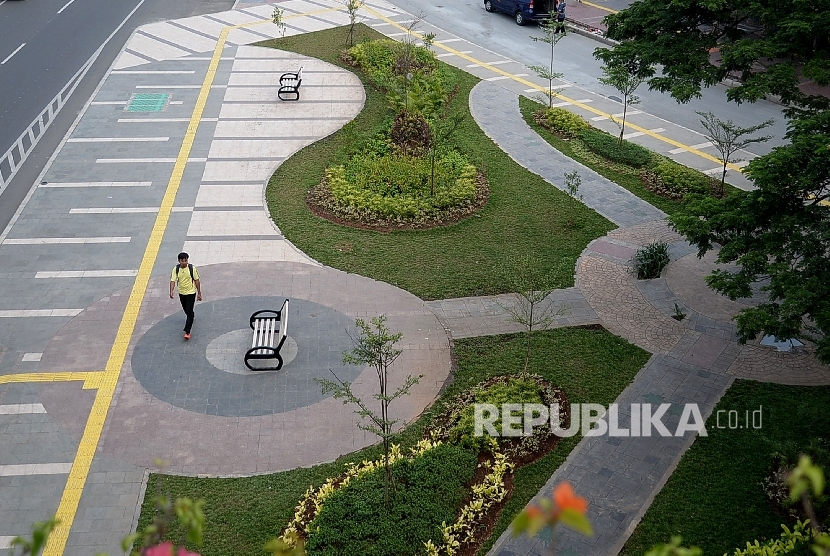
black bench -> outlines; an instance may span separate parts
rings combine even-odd
[[[295,101],[299,100],[299,90],[302,80],[302,73],[303,67],[301,66],[297,72],[290,72],[282,74],[280,78],[280,87],[278,91],[278,99],[285,101]]]
[[[253,332],[253,338],[252,347],[246,351],[244,360],[246,367],[252,371],[273,370],[280,370],[284,362],[279,352],[287,339],[287,331],[289,302],[287,298],[279,311],[267,310],[257,311],[250,316],[250,326]],[[269,367],[255,367],[251,365],[250,360],[277,359],[277,365]]]

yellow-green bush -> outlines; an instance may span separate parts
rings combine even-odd
[[[580,132],[589,128],[590,124],[582,117],[563,108],[548,108],[542,112],[540,117],[541,123],[551,130],[562,134],[570,138],[576,137]]]
[[[432,195],[430,159],[405,156],[375,156],[369,153],[354,157],[348,164],[326,169],[325,180],[340,211],[361,219],[414,220],[432,215],[439,211],[473,202],[476,196],[476,170],[459,153],[451,152],[437,158],[435,165],[435,187]]]
[[[665,160],[655,166],[652,171],[660,180],[666,189],[670,192],[678,195],[683,196],[689,193],[700,193],[705,194],[711,192],[711,186],[712,178],[701,172],[669,160]]]

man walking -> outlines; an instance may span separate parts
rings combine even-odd
[[[188,263],[189,256],[185,251],[178,255],[179,264],[174,267],[172,272],[170,286],[170,298],[174,299],[174,289],[177,283],[180,301],[187,318],[184,329],[184,339],[189,340],[191,336],[191,330],[194,319],[194,307],[196,300],[201,301],[202,299],[199,274],[197,270],[193,265]]]

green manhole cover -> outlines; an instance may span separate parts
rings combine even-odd
[[[131,112],[159,112],[165,110],[170,98],[171,94],[155,93],[134,93],[127,105],[126,111]]]

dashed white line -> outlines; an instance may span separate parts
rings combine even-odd
[[[34,404],[14,404],[0,405],[0,415],[10,415],[33,414],[44,414],[47,412],[41,403],[36,403]],[[41,355],[40,353],[35,355]]]
[[[74,0],[70,0],[60,9],[59,9],[57,13],[59,14],[63,12],[66,8],[74,2]]]
[[[525,73],[519,73],[517,74],[513,74],[508,76],[502,75],[497,76],[484,79],[486,80],[484,81],[496,81],[508,79],[511,79],[515,77],[525,77],[529,75]]]
[[[37,310],[32,309],[28,310],[0,310],[0,318],[15,318],[38,317],[73,317],[81,313],[84,309],[51,309]]]
[[[24,362],[37,362],[41,361],[42,355],[42,353],[24,353],[22,360]]]
[[[118,123],[166,123],[189,122],[191,118],[122,118],[117,120]],[[218,122],[220,118],[203,118],[199,121],[206,122]]]
[[[95,237],[52,237],[5,239],[1,244],[8,245],[41,245],[64,244],[91,244],[114,243],[128,243],[132,240],[130,236],[99,236]]]
[[[1,62],[0,61],[0,65],[4,65],[7,62],[18,52],[24,47],[26,43],[23,43],[19,46]]]
[[[440,58],[452,56],[456,56],[457,54],[457,53],[444,53],[436,55],[436,58]],[[474,51],[468,50],[466,51],[458,51],[458,53],[459,54],[470,54]]]
[[[679,148],[670,150],[669,153],[673,154],[677,154],[688,151],[690,149],[695,149],[697,150],[713,146],[712,142],[706,141],[708,142],[702,143],[684,148]]]
[[[159,207],[138,207],[116,208],[105,207],[101,208],[80,208],[70,209],[69,214],[118,214],[141,213],[159,213]],[[193,212],[193,207],[173,207],[171,212]]]
[[[68,474],[71,469],[73,463],[68,463],[29,464],[22,464],[0,465],[0,476],[18,476],[41,475]]]
[[[488,66],[505,64],[513,62],[510,60],[500,60],[496,61],[490,62],[485,62],[474,64],[470,64],[465,67],[469,68],[474,68]]]
[[[553,102],[552,107],[561,107],[573,105],[577,103],[590,103],[594,101],[591,99],[580,99],[582,100],[578,100],[571,102],[566,102],[554,103]]]
[[[41,184],[37,187],[44,188],[74,188],[97,187],[144,187],[151,186],[153,182],[151,181],[136,181],[134,182],[56,182]]]
[[[87,143],[110,142],[165,142],[169,141],[169,137],[92,137],[90,138],[71,138],[66,141],[69,143]]]
[[[634,132],[623,135],[623,139],[628,139],[642,136],[647,134],[644,132]],[[647,130],[652,133],[662,133],[666,131],[664,128],[655,128],[653,129]]]
[[[128,75],[162,75],[185,74],[195,74],[195,70],[115,70],[111,72],[111,74]]]
[[[90,270],[84,271],[40,271],[36,273],[35,278],[40,279],[73,278],[126,277],[133,277],[137,275],[137,269],[130,270],[98,270],[94,271]]]
[[[125,158],[121,159],[96,159],[95,163],[104,164],[129,163],[175,163],[177,159],[173,158]],[[193,157],[188,158],[188,162],[194,163],[197,162],[206,162],[208,158]]]

